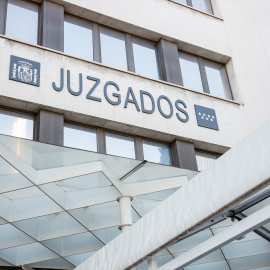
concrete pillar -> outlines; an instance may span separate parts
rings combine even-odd
[[[128,196],[122,196],[117,199],[119,203],[120,209],[120,228],[122,231],[122,232],[131,226],[132,226],[132,212],[131,203],[132,197]]]
[[[159,55],[159,59],[162,77],[162,79],[168,82],[180,85],[183,85],[183,82],[180,70],[178,51],[177,44],[161,39],[158,44],[157,46]]]
[[[58,4],[45,0],[44,0],[41,7],[40,20],[40,45],[53,49],[61,51],[64,51],[64,7]]]
[[[193,143],[176,140],[172,143],[171,148],[172,152],[174,161],[174,165],[181,168],[197,171],[198,169],[196,159],[194,144]]]
[[[3,35],[5,34],[5,28],[6,20],[7,4],[7,0],[0,0],[0,34]]]
[[[148,270],[157,270],[158,268],[157,258],[156,256],[152,256],[150,257],[149,257],[147,261],[148,265]]]
[[[37,141],[58,145],[63,145],[63,141],[64,121],[64,115],[48,111],[42,110],[41,109],[36,118],[35,125],[35,140]]]

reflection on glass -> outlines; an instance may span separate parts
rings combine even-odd
[[[158,205],[168,197],[174,193],[179,188],[175,188],[173,189],[172,189],[156,192],[151,193],[137,196],[135,197],[134,198],[132,202],[132,206],[137,212],[140,216],[144,216],[146,214]]]
[[[74,265],[77,266],[79,265],[95,253],[95,250],[94,252],[90,252],[77,254],[76,255],[66,256],[65,259],[66,259]],[[62,269],[67,269],[63,267],[62,267]]]
[[[0,124],[1,122],[0,129],[0,133],[3,134],[17,137],[29,139],[33,139],[33,123],[34,125],[33,117],[28,115],[25,115],[17,113],[0,110]]]
[[[212,14],[213,13],[212,11],[211,4],[209,0],[192,0],[192,6],[195,8],[204,12]]]
[[[204,170],[209,166],[214,163],[214,162],[217,158],[217,156],[213,154],[211,154],[200,152],[196,152],[196,159],[199,172]]]
[[[257,255],[259,255],[265,253],[270,253],[270,243],[265,239],[261,238],[251,241],[247,241],[235,243],[231,243],[223,247],[222,246],[222,250],[227,259],[231,259],[235,258],[252,256]]]
[[[113,240],[114,238],[118,236],[121,232],[118,228],[119,227],[111,227],[103,229],[94,231],[91,232],[96,236],[102,241],[106,244]]]
[[[70,124],[65,124],[64,129],[64,146],[66,146],[81,149],[92,151],[97,151],[97,146],[96,131],[93,129],[74,125]]]
[[[150,77],[155,79],[159,79],[160,78],[159,74],[157,58],[157,54],[155,45],[153,43],[133,37],[132,39],[133,45],[133,52],[134,56],[135,68],[136,73]]]
[[[122,69],[127,70],[126,48],[125,45],[125,38],[124,34],[108,29],[104,28],[101,28],[100,32],[101,50],[101,55],[102,63]]]
[[[92,31],[92,27],[91,23],[87,22],[88,21],[81,20],[75,17],[65,15],[64,30],[64,52],[73,55],[91,60],[93,60],[93,52]]]
[[[171,155],[170,146],[163,144],[143,140],[143,145],[144,159],[151,162],[159,163],[168,165],[172,165],[172,159]]]
[[[6,35],[17,39],[25,41],[30,43],[37,44],[38,28],[38,6],[27,2],[16,0],[9,0],[7,8],[6,29]]]
[[[107,154],[109,154],[124,157],[136,159],[135,158],[134,139],[129,137],[119,135],[110,133],[106,133],[106,148]]]
[[[185,53],[179,52],[179,59],[182,77],[183,79],[183,85],[188,88],[196,90],[203,92],[203,88],[201,78],[198,62],[196,56],[190,55]]]
[[[217,270],[230,270],[227,263],[224,261],[217,261],[219,262],[214,262],[201,264],[197,265],[192,265],[185,267],[185,270]]]
[[[233,269],[243,269],[262,270],[270,270],[270,254],[269,252],[265,254],[263,254],[250,256],[240,257],[232,259],[229,259],[228,262],[232,270]]]
[[[160,267],[173,260],[175,258],[171,255],[165,255],[161,256],[157,256],[157,258],[158,266]]]
[[[185,0],[175,0],[175,1],[185,5],[187,4],[187,1]]]
[[[232,97],[228,80],[226,71],[224,66],[220,64],[213,62],[205,60],[204,59],[205,68],[209,87],[210,93],[219,97],[230,99],[232,99]]]

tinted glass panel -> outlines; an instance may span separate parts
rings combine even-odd
[[[33,117],[31,116],[17,113],[0,110],[0,133],[3,134],[18,137],[29,139],[33,139],[33,123],[34,125]]]
[[[73,55],[91,60],[93,60],[93,52],[92,31],[92,27],[91,23],[88,22],[74,17],[65,15],[64,30],[64,52]]]
[[[132,37],[133,46],[133,50],[135,66],[135,72],[155,79],[159,79],[160,78],[159,74],[157,58],[156,48],[154,44],[150,42],[136,38]]]
[[[134,139],[129,137],[119,135],[110,133],[106,133],[106,150],[107,154],[108,154],[125,157],[130,158],[135,158],[135,152],[134,143]]]
[[[163,164],[172,165],[172,160],[170,148],[168,145],[158,143],[154,142],[146,141],[144,139],[143,144],[144,159],[151,162],[159,163]]]
[[[214,163],[214,162],[217,158],[217,156],[213,154],[211,154],[200,152],[196,152],[196,159],[199,172],[204,170],[209,166]]]
[[[180,4],[185,4],[186,5],[187,4],[186,0],[174,0],[177,2],[182,3]]]
[[[97,151],[97,147],[96,132],[94,129],[78,126],[69,124],[65,124],[64,129],[64,146],[66,146],[81,149],[92,151]]]
[[[205,12],[208,13],[212,14],[213,13],[212,11],[211,4],[209,0],[192,0],[192,6],[197,9]]]
[[[223,98],[232,99],[229,83],[226,71],[224,66],[220,64],[206,60],[204,60],[205,67],[210,93],[213,95],[215,95]]]
[[[30,43],[37,44],[38,28],[38,6],[27,2],[16,0],[9,0],[7,9],[6,30],[6,35],[17,39],[25,41]]]
[[[101,49],[101,55],[102,63],[122,69],[127,70],[126,50],[125,43],[125,38],[124,34],[109,29],[103,28],[100,29]]]
[[[183,85],[188,88],[196,90],[203,92],[203,88],[201,78],[197,57],[195,56],[180,52],[179,53],[179,57],[180,65],[183,81]]]

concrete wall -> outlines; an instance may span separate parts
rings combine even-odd
[[[267,0],[262,0],[258,1],[254,0],[225,0],[216,0],[217,3],[224,19],[224,25],[228,42],[229,42],[231,55],[234,68],[234,73],[229,74],[231,79],[237,86],[237,91],[244,105],[240,110],[244,120],[242,124],[248,132],[254,129],[267,120],[270,116],[270,64],[270,31],[269,33],[270,18],[269,14],[270,10],[270,2]],[[230,67],[227,69],[230,71]]]
[[[58,112],[65,114],[66,119],[81,121],[90,124],[157,139],[168,141],[172,141],[177,138],[195,142],[195,146],[203,146],[209,150],[214,150],[220,152],[243,137],[245,133],[240,123],[242,122],[240,111],[241,105],[231,101],[224,100],[168,83],[143,77],[135,74],[107,67],[101,64],[82,60],[54,51],[33,46],[29,50],[29,45],[4,38],[0,38],[0,82],[1,104],[7,106],[14,106],[33,111],[37,111],[41,108]],[[164,95],[170,99],[173,105],[179,99],[185,102],[187,106],[186,110],[189,115],[189,120],[186,124],[177,119],[175,106],[173,115],[170,119],[164,118],[158,110],[157,105],[154,114],[149,114],[141,112],[140,95],[140,89],[151,93],[156,103],[159,96]],[[40,87],[33,86],[8,79],[10,60],[10,55],[14,55],[41,63],[41,78]],[[219,126],[219,131],[197,126],[194,104],[200,105],[215,109]],[[112,105],[105,100],[103,89],[106,81],[113,81],[119,85],[120,91],[116,91],[115,86],[109,86],[107,95],[116,102],[117,98],[112,96],[112,92],[121,94],[121,104],[116,106]],[[73,96],[67,89],[67,70],[71,71],[71,87],[73,91],[79,91],[79,72],[83,77],[83,93],[79,96]],[[140,112],[137,111],[135,105],[130,103],[127,108],[124,108],[128,87],[132,87],[140,108]],[[87,79],[88,75],[102,80],[93,93],[95,97],[101,98],[102,102],[87,99],[86,96],[95,82]],[[53,81],[58,87],[60,83],[60,68],[65,69],[65,81],[63,90],[59,92],[54,90],[52,86]],[[164,113],[169,114],[169,104],[165,101],[161,103]],[[151,104],[150,99],[145,97],[145,105],[149,110]],[[236,131],[234,135],[230,134],[232,130]],[[180,113],[181,118],[185,118],[184,114]]]
[[[269,103],[270,99],[270,67],[269,63],[270,51],[270,34],[268,30],[270,23],[270,2],[266,0],[212,0],[215,14],[220,18],[206,14],[168,0],[140,0],[134,1],[110,0],[90,1],[78,0],[51,0],[64,6],[65,12],[115,28],[126,32],[153,40],[158,42],[162,38],[175,42],[179,48],[226,64],[235,102],[223,100],[167,83],[146,78],[127,72],[121,71],[99,64],[82,60],[46,49],[41,49],[37,46],[31,46],[2,37],[0,41],[1,50],[0,77],[1,81],[0,90],[1,97],[0,101],[2,105],[13,106],[36,112],[42,108],[64,113],[66,118],[112,129],[132,133],[167,141],[172,141],[176,138],[194,142],[196,147],[214,151],[221,152],[235,144],[263,122],[270,117]],[[147,114],[136,111],[134,104],[129,104],[127,109],[123,108],[128,87],[132,87],[139,103],[139,91],[144,90],[152,93],[155,99],[162,94],[170,98],[173,103],[177,98],[186,102],[190,120],[186,123],[180,122],[175,115],[170,119],[163,118],[156,108],[154,114]],[[8,80],[9,58],[11,54],[24,57],[41,63],[41,84],[39,88]],[[197,126],[194,109],[194,104],[214,108],[217,114],[220,131],[215,131]],[[67,90],[66,83],[62,92],[56,92],[52,87],[53,80],[59,85],[60,68],[71,70],[72,80],[72,88],[78,89],[78,72],[83,74],[84,91],[79,97],[71,95]],[[106,101],[103,94],[103,87],[106,81],[114,81],[119,85],[122,98],[121,105],[113,106]],[[92,82],[86,79],[87,74],[101,79],[101,83],[94,92],[96,96],[102,98],[102,102],[91,101],[85,97]]]

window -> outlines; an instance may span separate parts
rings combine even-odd
[[[67,15],[65,15],[64,28],[64,52],[69,54],[90,60],[93,60],[93,51],[92,30],[92,25],[91,23],[84,20],[79,19],[75,17]]]
[[[151,162],[159,163],[168,165],[172,165],[173,164],[171,154],[170,147],[169,145],[153,142],[143,140],[143,145],[144,159]]]
[[[93,151],[97,152],[97,145],[96,130],[89,128],[75,125],[71,124],[65,124],[64,127],[64,146],[87,150],[89,151]]]
[[[210,0],[192,0],[192,6],[197,9],[207,13],[213,14],[211,5]]]
[[[102,28],[100,29],[101,51],[101,62],[107,65],[113,66],[122,69],[127,70],[126,48],[125,45],[125,35],[122,33],[112,30],[106,28]]]
[[[185,5],[187,5],[204,12],[208,13],[213,14],[213,12],[210,0],[173,0],[175,1]]]
[[[93,61],[94,60],[109,66],[115,67],[123,70],[127,70],[138,73],[151,78],[157,79],[161,79],[159,68],[157,50],[155,43],[126,34],[109,28],[103,27],[99,25],[71,15],[65,14],[64,21],[64,51],[65,53]],[[10,0],[14,2],[19,0]]]
[[[199,91],[203,92],[203,88],[201,78],[198,62],[197,57],[192,55],[180,52],[179,51],[179,56],[180,66],[182,73],[183,85],[188,88],[195,89]]]
[[[110,133],[106,133],[106,150],[107,154],[108,154],[125,157],[135,159],[135,154],[134,139],[130,137],[114,134]]]
[[[20,114],[20,113],[11,112],[3,110],[0,110],[0,124],[1,122],[0,129],[0,133],[3,134],[32,140],[33,138],[33,131],[34,121],[33,116],[29,115]]]
[[[182,4],[187,5],[187,1],[185,0],[174,0],[177,2]]]
[[[133,51],[135,67],[135,72],[155,79],[160,79],[160,76],[158,66],[157,53],[155,44],[151,42],[134,37],[132,39]]]
[[[7,8],[6,29],[5,34],[10,37],[28,42],[30,43],[37,44],[38,34],[38,11],[39,7],[37,5],[26,2],[19,0],[9,0]]]
[[[214,163],[214,162],[218,157],[217,155],[196,151],[196,159],[199,172],[204,170],[209,166]]]
[[[181,74],[183,81],[183,86],[202,92],[206,92],[219,97],[228,99],[232,99],[232,95],[226,70],[224,65],[222,64],[189,54],[181,52],[179,52],[179,59]]]
[[[229,99],[232,99],[232,97],[226,71],[224,66],[221,64],[206,60],[204,60],[204,64],[208,83],[210,93],[217,96]]]

